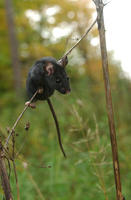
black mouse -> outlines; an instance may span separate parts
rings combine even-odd
[[[35,62],[35,63],[30,70],[28,74],[26,83],[26,87],[28,98],[29,100],[33,96],[36,91],[38,91],[38,93],[33,100],[33,103],[29,103],[29,101],[28,100],[25,104],[33,108],[35,107],[35,102],[38,100],[46,100],[53,94],[55,90],[59,91],[62,94],[66,94],[70,92],[71,91],[70,87],[69,78],[65,70],[65,66],[67,65],[68,61],[67,62],[67,57],[58,61],[55,58],[51,57],[43,57]]]

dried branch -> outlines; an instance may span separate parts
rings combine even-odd
[[[96,23],[97,21],[97,19],[94,20],[94,21],[87,30],[81,38],[77,41],[75,45],[68,50],[61,59],[62,60],[70,54],[74,48],[76,48],[80,43],[87,35]]]
[[[27,109],[28,108],[30,103],[32,102],[36,95],[37,95],[38,91],[36,91],[30,100],[28,105],[25,106],[23,110],[18,117],[13,126],[6,140],[4,147],[5,149],[7,147],[9,140],[13,133],[19,121],[22,117],[24,113]]]
[[[5,163],[4,159],[4,155],[3,148],[1,141],[0,142],[0,174],[2,182],[2,185],[4,192],[6,200],[13,200],[11,189],[9,180],[7,172]]]
[[[17,194],[17,200],[20,200],[20,196],[19,187],[17,174],[15,162],[15,131],[13,131],[12,136],[12,158],[11,158],[13,165],[14,173],[16,182]]]
[[[105,86],[106,102],[108,119],[110,132],[110,137],[111,141],[112,151],[113,163],[115,180],[116,188],[116,192],[117,200],[124,200],[124,198],[122,194],[121,182],[120,175],[120,170],[119,165],[118,154],[117,143],[115,126],[113,109],[111,92],[110,79],[108,67],[108,60],[106,44],[105,33],[104,19],[103,15],[103,11],[104,5],[102,0],[93,0],[96,6],[97,14],[98,17],[97,18],[98,27],[100,40],[100,44],[102,60],[103,75],[104,79]]]
[[[12,160],[14,160],[15,156],[15,131],[13,131],[12,136]]]
[[[12,160],[13,164],[14,171],[16,183],[17,191],[17,199],[20,200],[20,197],[19,188],[17,174],[16,169],[15,162],[14,158],[15,160],[15,129],[18,123],[22,117],[24,113],[27,109],[28,108],[30,103],[32,102],[36,95],[37,95],[38,91],[36,91],[32,97],[27,105],[25,106],[23,110],[18,117],[13,126],[11,130],[12,131],[10,131],[5,143],[4,148],[1,148],[5,151],[3,152],[6,152],[6,148],[7,148],[10,137],[12,136],[12,158],[9,158]],[[5,172],[1,170],[6,169],[3,162],[2,161],[1,154],[0,156],[1,160],[0,158],[1,177],[3,172],[4,173]],[[3,177],[3,187],[5,191],[6,190],[4,181],[5,182],[7,182],[7,176],[6,178],[4,174]],[[12,197],[8,198],[6,199],[9,200],[7,199],[12,200]],[[7,186],[9,187],[10,185],[9,186],[9,182],[8,180],[8,184]],[[7,192],[9,193],[8,195],[11,193]],[[9,190],[10,188],[7,189]]]
[[[14,158],[13,161],[12,159],[14,171],[16,183],[17,193],[17,200],[20,200],[20,196],[19,187],[18,180],[16,167],[15,162]]]
[[[58,139],[61,150],[65,158],[66,158],[66,155],[63,148],[61,140],[61,136],[60,132],[59,125],[55,112],[52,104],[49,98],[48,97],[47,101],[53,116],[55,123],[57,131]]]
[[[9,181],[10,179],[11,171],[11,167],[9,158],[6,156],[5,157],[6,161],[7,160],[9,170],[8,175]]]

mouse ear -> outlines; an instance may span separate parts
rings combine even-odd
[[[58,63],[58,64],[65,68],[68,63],[68,59],[67,56],[65,56],[56,62]]]
[[[44,67],[44,71],[48,73],[48,76],[52,75],[54,72],[54,68],[52,63],[49,62],[48,61]]]

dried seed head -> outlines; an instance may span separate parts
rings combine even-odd
[[[30,122],[27,122],[25,126],[25,130],[28,131],[30,127]]]

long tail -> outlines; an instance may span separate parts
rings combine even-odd
[[[57,131],[59,145],[62,152],[65,158],[66,158],[66,153],[65,155],[64,149],[62,145],[61,139],[61,135],[59,127],[59,125],[55,112],[52,104],[49,98],[48,97],[47,101],[53,116],[55,123]]]

